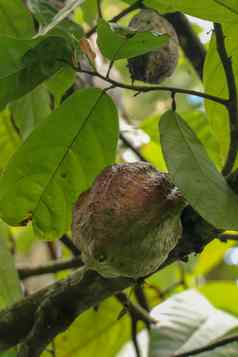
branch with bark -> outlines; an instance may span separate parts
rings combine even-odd
[[[51,340],[60,333],[67,329],[77,316],[88,309],[95,306],[108,297],[117,293],[130,286],[134,286],[136,283],[133,279],[123,278],[118,278],[106,279],[93,271],[86,271],[82,268],[73,273],[69,278],[56,282],[49,287],[41,290],[22,300],[0,313],[0,352],[18,344],[24,340],[24,348],[19,356],[24,356],[37,357],[46,347]],[[189,254],[200,252],[206,244],[214,238],[216,234],[216,230],[208,224],[189,207],[184,210],[182,220],[184,228],[183,237],[171,253],[163,264],[160,269],[177,260],[185,259]]]

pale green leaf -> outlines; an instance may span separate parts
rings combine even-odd
[[[173,296],[152,310],[151,314],[159,323],[151,329],[150,342],[148,336],[144,331],[137,336],[143,357],[168,357],[187,352],[197,348],[204,347],[217,341],[227,335],[234,333],[238,330],[238,319],[224,312],[213,307],[205,297],[200,294],[195,290],[188,290]],[[234,357],[238,355],[238,343],[233,343],[201,354],[197,354],[198,357]],[[129,344],[117,357],[135,357],[135,353],[132,344]]]
[[[222,229],[238,229],[237,213],[238,211],[238,196],[231,190],[223,176],[219,173],[199,140],[191,129],[181,117],[176,113],[172,111],[168,111],[161,117],[160,126],[160,135],[163,152],[169,171],[173,178],[175,183],[183,193],[185,198],[198,213],[207,221],[216,227]]]
[[[32,133],[16,153],[10,162],[2,178],[0,188],[0,212],[3,219],[11,225],[17,225],[26,220],[32,218],[34,231],[39,236],[49,239],[57,238],[67,231],[71,223],[72,207],[79,194],[87,189],[104,167],[114,162],[118,133],[118,123],[116,110],[111,99],[105,92],[95,88],[77,91],[70,97],[38,127]]]

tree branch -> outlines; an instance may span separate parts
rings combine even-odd
[[[30,277],[42,275],[46,274],[50,274],[69,269],[78,268],[84,265],[80,257],[75,257],[75,258],[63,261],[58,261],[41,266],[35,267],[18,267],[18,272],[20,279],[25,279]]]
[[[192,356],[209,351],[211,351],[219,347],[221,347],[231,343],[237,342],[238,340],[238,335],[233,335],[235,336],[226,337],[222,339],[208,345],[204,347],[199,348],[182,353],[173,355],[173,356],[170,357],[188,357]]]
[[[82,276],[82,267],[66,279],[58,281],[49,287],[45,288],[22,300],[7,309],[0,312],[0,351],[7,349],[23,341],[33,328],[34,322],[38,320],[40,328],[37,332],[37,349],[35,352],[32,344],[27,337],[27,345],[31,354],[30,357],[38,357],[40,353],[55,336],[67,329],[77,316],[88,309],[95,306],[108,297],[115,294],[128,287],[135,285],[134,279],[122,278],[105,279],[94,271],[88,271]],[[204,246],[216,236],[216,230],[195,213],[192,208],[186,207],[182,215],[183,233],[183,237],[160,268],[161,269],[179,259],[182,259],[192,253],[201,251]],[[34,346],[35,346],[35,336],[33,336]],[[38,308],[41,307],[40,314]]]
[[[139,93],[144,93],[154,91],[165,91],[173,93],[177,93],[191,95],[201,97],[218,103],[227,106],[227,99],[215,96],[205,93],[197,91],[180,88],[167,86],[139,86],[131,85],[120,82],[117,81],[107,77],[95,71],[91,71],[85,70],[78,68],[74,68],[75,70],[79,72],[88,74],[92,76],[97,77],[113,85],[113,86],[122,88],[138,92]]]
[[[226,106],[229,115],[230,129],[230,144],[228,153],[227,157],[222,173],[226,176],[231,172],[235,162],[237,154],[238,148],[238,125],[237,121],[238,117],[237,96],[237,90],[236,85],[235,78],[232,66],[232,59],[228,55],[225,45],[225,38],[221,24],[215,23],[214,26],[215,33],[218,53],[224,69],[227,82],[229,97]]]
[[[173,13],[169,13],[164,15],[167,19],[174,27],[178,36],[180,45],[184,52],[184,53],[191,63],[198,75],[200,79],[202,79],[203,73],[203,68],[205,60],[206,55],[206,51],[203,45],[199,39],[196,33],[194,32],[190,23],[186,16],[183,13],[177,12]]]
[[[69,249],[74,256],[79,256],[81,254],[80,250],[76,247],[72,240],[73,239],[70,239],[65,233],[60,239],[60,240],[63,244],[65,246]]]

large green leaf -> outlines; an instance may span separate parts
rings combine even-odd
[[[149,7],[159,10],[161,12],[168,12],[181,11],[193,16],[198,17],[212,21],[218,22],[222,22],[237,23],[238,19],[238,5],[237,0],[200,0],[198,2],[191,0],[144,0],[144,4]],[[131,4],[135,0],[124,0]]]
[[[69,66],[66,66],[62,68],[46,82],[46,85],[50,93],[54,96],[55,104],[56,108],[59,105],[65,92],[74,84],[76,74],[74,70]]]
[[[12,117],[16,125],[19,129],[22,138],[25,140],[29,135],[40,122],[50,114],[50,97],[48,91],[44,85],[40,85],[32,91],[23,97],[12,103],[11,108]]]
[[[238,287],[236,282],[228,281],[212,281],[202,285],[199,289],[202,293],[202,294],[206,296],[213,305],[218,308],[224,310],[233,314],[237,316],[238,318],[238,307],[237,303],[238,295]]]
[[[215,166],[209,158],[204,148],[199,140],[191,129],[181,117],[176,113],[172,111],[168,111],[161,117],[160,126],[160,135],[162,147],[165,158],[169,171],[178,187],[183,193],[186,199],[191,205],[203,218],[218,228],[223,229],[238,229],[238,219],[237,215],[238,209],[238,196],[230,189],[223,176],[217,170]]]
[[[105,300],[97,309],[91,309],[80,316],[66,332],[56,338],[55,343],[57,357],[90,357],[94,356],[101,357],[115,357],[116,354],[125,342],[130,339],[130,323],[128,315],[119,320],[117,318],[122,309],[122,305],[118,303],[115,297]],[[43,357],[50,356],[45,353]]]
[[[8,103],[23,96],[32,90],[38,85],[51,76],[64,66],[65,66],[64,62],[69,62],[71,57],[71,52],[64,38],[51,36],[41,40],[17,40],[12,38],[0,37],[0,45],[1,49],[0,62],[0,110],[4,108]]]
[[[152,310],[151,315],[158,320],[158,324],[151,330],[150,340],[148,349],[148,336],[143,332],[138,335],[139,343],[143,352],[142,356],[157,357],[168,357],[187,352],[197,348],[204,347],[211,343],[215,342],[221,338],[238,331],[238,319],[222,311],[215,308],[207,301],[205,297],[200,294],[195,290],[188,290],[179,294],[173,296]],[[200,357],[234,357],[238,355],[238,343],[234,343],[200,354],[196,355]],[[134,357],[133,349],[130,345],[118,356],[123,357],[129,356]]]
[[[219,240],[215,239],[210,243],[206,246],[202,253],[197,257],[196,262],[193,269],[193,275],[200,276],[204,276],[224,261],[224,256],[227,251],[237,243],[234,241],[222,242]]]
[[[100,49],[103,55],[111,60],[118,60],[118,59],[135,57],[157,49],[168,42],[169,38],[168,34],[161,34],[153,32],[138,32],[126,33],[126,29],[124,34],[122,34],[114,29],[104,20],[100,20],[98,24],[97,31],[98,37],[97,42]]]
[[[7,111],[2,111],[4,112],[0,112],[0,150],[1,154],[0,163],[0,171],[4,168],[15,151],[20,143],[20,139],[13,124],[10,115],[11,114]]]
[[[23,0],[0,0],[0,30],[1,36],[3,35],[12,36],[18,38],[30,38],[34,32],[34,28],[32,18],[29,12],[25,6]]]
[[[226,98],[228,97],[227,81],[224,70],[216,49],[216,42],[214,34],[209,44],[209,48],[204,67],[204,81],[205,91],[211,94]],[[220,147],[220,153],[224,163],[225,162],[229,144],[229,124],[228,113],[225,107],[214,102],[206,100],[205,103],[209,121],[210,121],[214,133],[218,139]],[[238,58],[237,53],[238,47],[236,39],[237,37],[238,25],[233,25],[231,26],[226,24],[223,27],[225,38],[225,44],[228,54],[232,59],[233,69],[236,81],[236,85],[238,86]]]
[[[72,206],[80,193],[89,187],[97,174],[107,165],[111,164],[114,160],[118,134],[118,123],[116,110],[111,99],[101,90],[94,88],[77,91],[70,97],[38,127],[30,135],[11,160],[1,181],[0,190],[0,214],[5,221],[12,225],[17,225],[26,220],[32,218],[34,231],[39,236],[49,239],[57,238],[68,229],[71,221]]]

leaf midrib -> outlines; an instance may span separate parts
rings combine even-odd
[[[94,104],[91,108],[84,121],[75,135],[72,140],[70,144],[71,145],[68,145],[61,159],[53,172],[50,176],[49,179],[46,184],[44,189],[41,193],[37,202],[34,208],[33,210],[32,208],[32,220],[34,220],[35,213],[37,210],[40,203],[52,180],[56,175],[58,170],[66,157],[69,151],[74,144],[78,137],[78,136],[85,126],[87,124],[88,120],[96,107],[98,103],[102,97],[105,93],[105,91],[102,91],[98,97]]]

